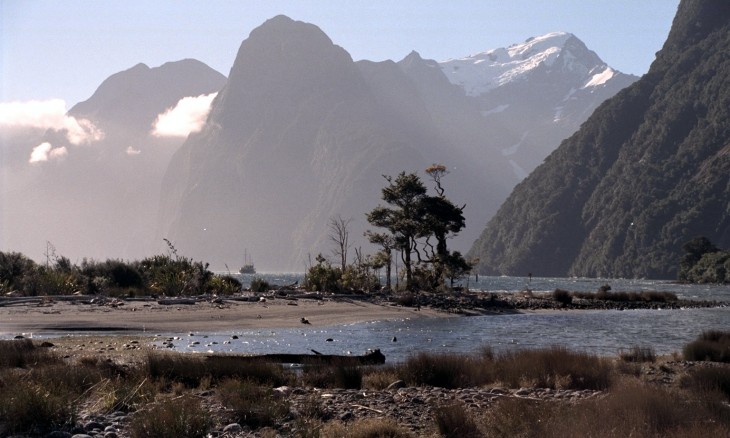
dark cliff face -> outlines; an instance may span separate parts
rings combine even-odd
[[[730,4],[714,0],[694,0],[681,3],[668,39],[648,73],[637,82],[602,104],[576,134],[565,141],[528,178],[518,185],[471,249],[470,256],[480,258],[479,269],[482,273],[521,275],[531,272],[535,275],[675,278],[683,243],[698,235],[704,235],[721,247],[730,246],[730,97],[730,58],[727,53],[730,42]]]

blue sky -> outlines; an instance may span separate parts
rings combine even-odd
[[[355,60],[400,60],[414,49],[424,57],[441,61],[505,46],[553,31],[566,31],[574,34],[611,66],[623,72],[640,75],[646,72],[668,34],[679,0],[531,0],[433,1],[429,0],[251,1],[180,1],[0,0],[0,102],[54,99],[64,99],[69,108],[78,102],[87,99],[105,78],[141,62],[153,67],[184,58],[195,58],[227,75],[240,45],[252,29],[278,13],[317,25],[337,44],[346,49]]]

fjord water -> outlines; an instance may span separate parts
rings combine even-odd
[[[491,346],[495,351],[556,346],[603,355],[612,355],[635,346],[650,347],[658,354],[668,354],[681,349],[705,330],[728,330],[730,326],[730,306],[704,309],[600,311],[563,311],[431,319],[408,318],[392,321],[378,321],[318,328],[308,326],[292,329],[241,330],[222,333],[205,333],[165,334],[161,336],[178,336],[173,342],[175,350],[191,352],[228,352],[254,354],[273,353],[310,353],[312,349],[324,354],[360,354],[371,348],[380,348],[389,363],[402,361],[409,355],[424,351],[439,352],[474,353],[484,346]],[[528,287],[535,292],[547,292],[558,288],[574,291],[595,291],[604,284],[610,285],[612,291],[633,291],[650,290],[675,292],[680,299],[711,300],[730,302],[730,287],[717,285],[680,285],[669,282],[642,280],[550,278],[480,277],[477,283],[473,277],[468,284],[471,290],[518,292]],[[274,284],[289,284],[301,279],[301,274],[272,274],[259,276]]]

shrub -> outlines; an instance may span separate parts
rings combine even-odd
[[[250,286],[250,290],[253,292],[266,292],[271,289],[270,288],[270,284],[262,278],[256,277],[252,279]]]
[[[342,274],[341,269],[333,266],[320,254],[316,257],[317,264],[309,268],[307,272],[305,286],[308,291],[319,291],[338,292],[340,289],[339,285]]]
[[[553,292],[552,297],[554,300],[564,305],[568,305],[572,303],[573,298],[569,291],[561,289],[555,289]]]
[[[184,396],[171,399],[165,399],[154,404],[148,409],[144,409],[136,412],[130,425],[130,431],[133,438],[169,438],[186,437],[193,438],[206,436],[212,424],[212,420],[207,410],[203,407],[198,399],[191,395]]]
[[[210,293],[219,295],[228,296],[240,292],[243,284],[236,278],[230,275],[214,275],[211,279],[208,285],[208,289]]]
[[[418,300],[415,294],[411,292],[408,291],[404,292],[398,293],[395,299],[396,304],[405,307],[413,307],[418,304]]]

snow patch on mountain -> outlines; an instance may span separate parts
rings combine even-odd
[[[451,82],[464,88],[467,94],[471,96],[477,96],[498,87],[517,80],[541,65],[552,66],[563,51],[564,44],[574,35],[564,32],[554,32],[538,37],[530,38],[523,43],[511,45],[507,48],[499,48],[457,59],[450,59],[439,63],[444,73]]]
[[[606,68],[599,72],[593,75],[589,81],[581,89],[603,85],[609,81],[609,80],[615,76],[616,71],[611,68],[606,66]]]

